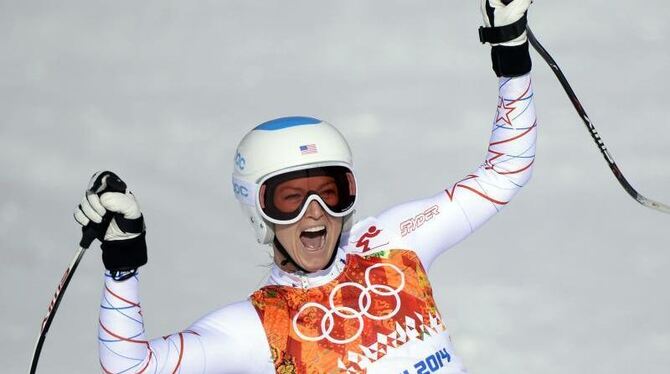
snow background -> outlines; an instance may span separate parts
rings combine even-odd
[[[109,168],[120,173],[140,199],[147,219],[150,263],[143,269],[142,298],[148,334],[158,336],[179,330],[210,310],[247,296],[262,280],[270,260],[266,250],[257,246],[229,188],[234,148],[244,133],[256,124],[278,116],[301,114],[325,118],[340,128],[353,147],[360,184],[359,217],[374,214],[395,203],[431,195],[473,170],[483,159],[496,103],[497,82],[489,66],[488,48],[478,44],[476,29],[481,22],[477,1],[242,1],[59,1],[0,1],[0,246],[2,254],[0,319],[5,321],[0,347],[3,372],[27,372],[38,327],[54,290],[74,252],[81,232],[70,216],[94,170]],[[668,216],[639,206],[619,187],[547,65],[535,54],[534,84],[541,129],[534,179],[503,213],[443,257],[431,268],[431,279],[456,346],[472,373],[660,373],[670,365]],[[603,0],[536,1],[530,19],[536,34],[559,62],[626,176],[646,197],[670,202],[669,138],[666,121],[670,33],[668,1],[608,2]],[[96,336],[98,306],[102,282],[102,267],[97,245],[88,252],[66,294],[48,336],[40,363],[41,373],[87,373],[99,371]]]

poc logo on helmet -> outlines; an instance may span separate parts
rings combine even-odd
[[[244,170],[246,163],[246,161],[244,157],[238,152],[237,151],[235,158],[235,164],[239,170]]]
[[[233,188],[235,195],[239,195],[246,198],[247,197],[249,196],[249,189],[244,186],[240,185],[236,183],[233,183]]]

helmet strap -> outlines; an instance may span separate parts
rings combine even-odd
[[[289,254],[285,248],[279,241],[276,236],[275,236],[273,240],[274,247],[277,249],[284,258],[280,263],[281,266],[285,266],[290,263],[291,264],[298,270],[303,272],[305,273],[309,273],[305,269],[300,266]]]

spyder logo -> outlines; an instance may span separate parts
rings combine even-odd
[[[403,237],[411,233],[416,230],[425,223],[440,214],[438,205],[434,205],[425,210],[414,217],[408,219],[400,223],[401,235]]]

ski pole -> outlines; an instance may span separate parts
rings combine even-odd
[[[628,181],[623,174],[614,160],[584,109],[567,79],[556,62],[548,52],[539,42],[528,25],[526,28],[528,38],[530,43],[536,51],[542,57],[552,70],[561,84],[572,103],[588,130],[592,138],[598,147],[613,174],[627,193],[639,203],[644,206],[661,212],[670,214],[670,206],[648,198],[639,193]],[[507,5],[514,0],[502,0],[503,5]]]
[[[79,244],[79,248],[76,252],[69,266],[64,273],[51,301],[48,307],[47,313],[42,322],[40,332],[34,348],[30,370],[30,374],[35,374],[41,352],[47,333],[66,290],[86,250],[96,238],[103,240],[105,231],[114,216],[114,212],[107,212],[103,217],[101,223],[90,222],[89,224],[82,228],[82,238]],[[114,174],[110,172],[105,181],[106,187],[97,194],[100,195],[106,192],[119,192],[124,193],[126,189],[126,184]]]
[[[670,206],[648,198],[639,193],[626,179],[614,160],[584,109],[572,88],[556,62],[543,46],[539,42],[528,26],[527,29],[527,34],[531,45],[546,62],[552,70],[561,84],[576,110],[581,118],[612,172],[626,192],[639,203],[644,206],[661,212],[670,214]],[[507,0],[503,2],[508,4],[512,0]]]

